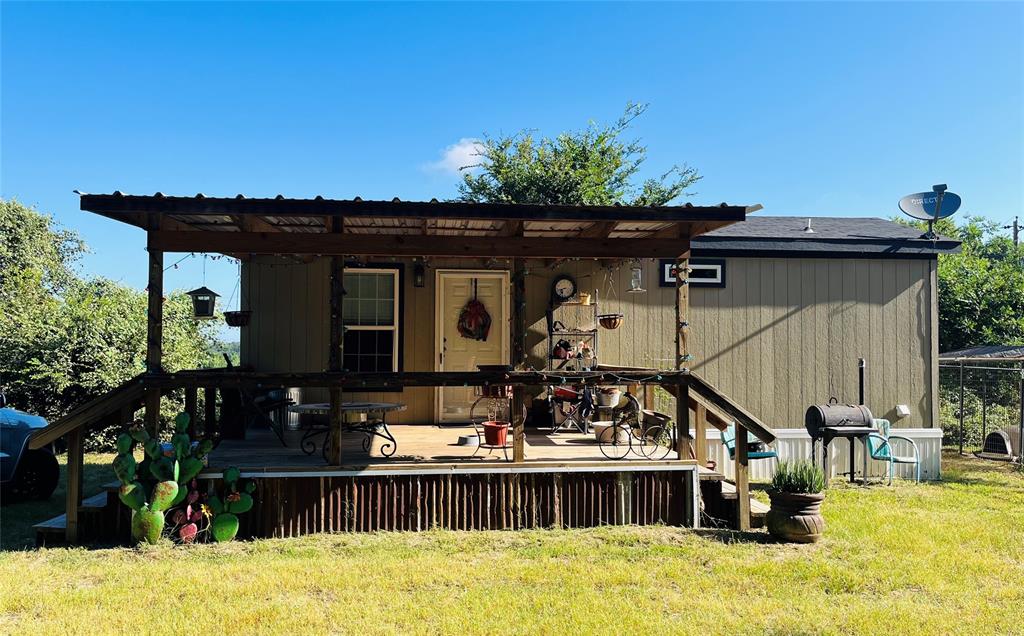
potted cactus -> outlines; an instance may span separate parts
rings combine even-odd
[[[824,491],[826,484],[824,472],[814,463],[806,460],[781,462],[774,473],[769,491],[771,506],[766,518],[766,524],[770,534],[782,541],[806,543],[812,543],[821,540],[825,527],[825,522],[821,512],[821,505],[825,496]]]
[[[208,505],[213,515],[213,519],[210,525],[210,531],[214,540],[218,542],[231,541],[237,534],[239,527],[238,515],[249,511],[253,505],[252,493],[256,491],[256,484],[254,480],[248,479],[240,479],[240,471],[236,466],[224,470],[223,476],[224,482],[224,495],[223,499],[213,494],[208,501]]]
[[[117,452],[112,467],[120,483],[119,499],[132,510],[131,533],[136,542],[157,543],[162,535],[165,523],[164,512],[184,501],[189,491],[185,486],[196,477],[205,465],[205,458],[214,445],[207,440],[194,445],[187,432],[190,415],[181,412],[175,419],[175,432],[169,444],[161,444],[158,440],[151,438],[140,422],[136,421],[128,432],[119,436],[116,442]],[[140,444],[144,454],[142,461],[135,461],[135,450]]]

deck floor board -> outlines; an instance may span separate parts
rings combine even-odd
[[[358,432],[343,436],[342,447],[346,464],[372,465],[394,463],[459,463],[476,461],[491,462],[505,460],[501,449],[482,449],[473,457],[475,447],[458,445],[459,437],[474,434],[472,426],[394,425],[389,427],[398,442],[397,452],[390,458],[363,451],[361,447],[364,436]],[[274,466],[283,468],[316,467],[326,466],[326,462],[319,452],[309,455],[300,449],[301,431],[287,431],[285,436],[286,446],[269,430],[250,429],[245,440],[223,440],[210,455],[209,462],[210,467],[235,466],[245,468]],[[553,434],[543,431],[526,431],[526,462],[608,461],[601,451],[593,435],[565,432]],[[624,461],[646,460],[646,458],[630,453]],[[664,459],[675,459],[673,453]],[[509,447],[509,459],[513,455]]]

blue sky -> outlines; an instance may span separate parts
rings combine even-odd
[[[964,198],[963,211],[1007,221],[1022,213],[1020,187],[1024,180],[1024,7],[1020,4],[516,4],[25,4],[2,2],[0,193],[53,213],[62,224],[78,230],[93,249],[82,269],[142,287],[146,282],[143,232],[79,210],[73,191],[268,196],[272,195],[420,199],[453,196],[458,176],[445,167],[445,150],[465,139],[532,128],[546,134],[615,118],[630,100],[651,104],[633,131],[649,148],[649,174],[686,162],[703,172],[693,202],[763,203],[766,214],[893,216],[900,196],[943,182]],[[202,263],[190,259],[168,274],[168,288],[191,288],[202,283]],[[207,284],[228,297],[235,283],[234,268],[221,261],[208,264]]]

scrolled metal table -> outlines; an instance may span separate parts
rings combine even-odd
[[[385,442],[381,447],[381,454],[385,457],[392,457],[397,450],[397,441],[386,424],[386,413],[406,410],[406,405],[399,403],[369,402],[345,402],[340,406],[344,413],[367,413],[367,421],[343,424],[342,430],[348,432],[359,432],[365,434],[362,446],[364,451],[369,452],[374,437],[381,437]],[[307,455],[315,454],[317,446],[315,438],[324,435],[320,453],[327,459],[326,455],[331,439],[331,426],[326,426],[310,426],[303,435],[300,446]],[[309,404],[299,404],[288,407],[289,412],[300,414],[330,414],[330,403],[311,403]],[[380,414],[376,418],[371,414]]]

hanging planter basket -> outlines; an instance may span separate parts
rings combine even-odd
[[[224,314],[225,321],[229,327],[239,327],[248,325],[250,320],[251,314],[251,310],[241,310],[237,311],[225,311]]]
[[[599,315],[598,318],[599,323],[604,329],[614,330],[621,326],[624,320],[624,316],[620,313],[608,314]]]

